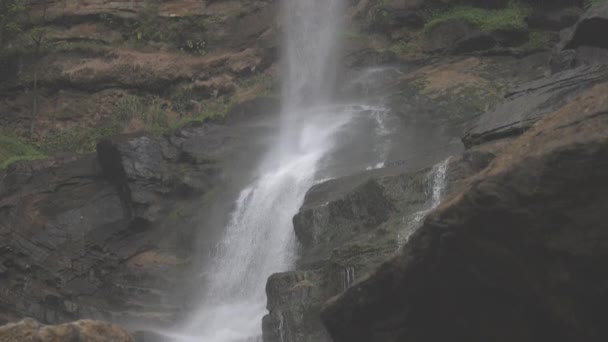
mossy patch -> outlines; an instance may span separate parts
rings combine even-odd
[[[228,112],[233,104],[231,100],[225,99],[219,99],[215,100],[202,101],[201,105],[201,110],[196,112],[191,115],[181,117],[181,118],[176,121],[171,123],[169,127],[169,130],[177,129],[186,125],[190,123],[197,122],[204,122],[208,120],[213,119],[225,117]]]
[[[14,162],[21,160],[32,160],[45,158],[47,156],[37,148],[29,143],[24,139],[5,133],[0,132],[0,169],[4,169]]]
[[[559,40],[559,36],[556,32],[540,31],[532,31],[530,33],[528,41],[516,49],[516,52],[523,53],[523,54],[535,52],[540,51],[550,50],[555,44]]]
[[[116,123],[112,123],[101,126],[85,128],[77,127],[65,129],[48,134],[35,142],[39,149],[48,154],[53,154],[59,152],[65,152],[88,153],[94,152],[97,143],[100,139],[117,134],[121,132],[121,126]]]
[[[525,20],[532,10],[528,5],[518,2],[511,2],[506,8],[500,9],[486,9],[468,6],[456,6],[443,11],[431,12],[423,29],[427,31],[448,20],[455,19],[463,20],[484,31],[511,30],[526,30],[528,26]]]

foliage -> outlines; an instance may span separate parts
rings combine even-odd
[[[22,0],[0,0],[0,49],[4,47],[4,45],[16,37],[21,31],[21,25],[19,19],[23,15],[24,7]]]
[[[173,49],[194,54],[205,54],[207,43],[204,36],[205,28],[205,21],[200,17],[194,16],[164,19],[158,17],[158,5],[151,2],[147,2],[144,8],[139,14],[129,31],[134,33],[133,41],[139,46],[143,46],[152,43],[161,43]],[[110,23],[114,22],[110,16],[107,15],[103,18]]]
[[[37,142],[38,148],[48,154],[63,152],[90,153],[94,151],[98,141],[103,138],[120,133],[121,129],[120,125],[115,123],[111,123],[103,126],[86,128],[77,127],[66,129],[47,135]]]
[[[447,20],[454,19],[460,19],[468,22],[484,31],[507,30],[518,30],[527,29],[526,17],[530,14],[531,8],[523,3],[512,1],[505,9],[486,9],[468,6],[456,6],[443,11],[435,12],[429,14],[427,23],[425,25],[424,30],[427,31]]]
[[[171,124],[169,129],[172,130],[182,127],[190,123],[195,122],[204,122],[210,119],[217,118],[221,118],[226,116],[226,115],[232,107],[233,103],[231,101],[223,99],[218,99],[216,100],[210,100],[202,102],[202,110],[190,116],[184,116],[175,122]]]
[[[132,120],[138,120],[144,124],[147,130],[154,132],[162,132],[168,129],[169,125],[169,121],[166,114],[166,110],[163,107],[162,103],[158,100],[149,101],[145,98],[132,95],[126,95],[119,100],[116,106],[113,118],[115,125],[123,126]]]
[[[259,73],[252,76],[245,78],[238,78],[237,85],[241,92],[250,91],[251,96],[257,97],[261,96],[268,97],[276,97],[280,89],[279,85],[276,79],[271,74],[267,73]]]
[[[170,93],[170,101],[172,109],[179,113],[183,115],[192,111],[195,109],[195,102],[196,96],[194,90],[190,87],[177,87]]]
[[[8,133],[4,133],[0,132],[0,169],[4,169],[14,162],[20,160],[29,160],[45,158],[45,154],[41,152],[35,147],[29,144],[23,139],[12,135]]]

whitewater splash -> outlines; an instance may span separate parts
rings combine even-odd
[[[241,191],[209,271],[208,283],[199,309],[191,317],[179,335],[171,334],[174,341],[234,342],[261,341],[261,321],[266,312],[265,284],[268,277],[273,273],[288,270],[294,262],[295,240],[292,219],[299,209],[309,188],[314,184],[320,161],[333,149],[338,133],[351,119],[347,111],[336,112],[330,104],[335,75],[338,41],[337,36],[343,10],[341,0],[308,1],[300,0],[284,0],[283,16],[286,35],[286,63],[283,73],[283,104],[278,143],[267,155],[258,170],[256,180]]]

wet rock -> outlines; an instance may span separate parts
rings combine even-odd
[[[605,189],[608,184],[608,82],[603,82],[587,89],[557,108],[518,138],[509,143],[486,170],[469,181],[464,190],[445,202],[410,239],[401,254],[385,264],[371,277],[357,284],[327,304],[321,317],[335,342],[443,341],[449,340],[470,341],[604,341],[608,336],[608,330],[599,317],[606,317],[608,286],[603,281],[608,258],[605,227],[608,199]]]
[[[577,51],[572,49],[568,50],[564,50],[553,54],[550,61],[551,67],[551,72],[556,73],[574,68],[576,63]]]
[[[338,239],[344,239],[359,231],[374,227],[386,221],[394,210],[393,206],[384,195],[381,186],[373,180],[369,180],[341,198],[316,206],[314,210],[305,205],[293,219],[295,231],[299,241],[307,248],[326,243],[336,244]],[[311,189],[309,195],[313,197],[315,192],[324,191],[318,187],[327,186],[327,184]],[[342,231],[346,227],[350,232]]]
[[[298,263],[298,270],[276,274],[269,278],[266,288],[269,314],[263,319],[264,341],[315,342],[327,342],[331,340],[320,323],[320,310],[326,300],[340,294],[371,273],[394,254],[419,225],[435,196],[435,171],[427,168],[413,173],[397,168],[383,170],[332,180],[313,187],[308,193],[300,211],[294,218],[294,227],[302,243]],[[463,179],[485,168],[492,158],[491,154],[471,151],[466,156],[455,158],[447,164],[446,169],[450,184],[445,191],[455,191],[463,186]]]
[[[535,28],[551,30],[560,30],[575,25],[583,11],[577,7],[570,7],[565,9],[549,9],[541,8],[534,11],[526,20],[528,24],[531,28]]]
[[[136,342],[164,342],[168,340],[169,338],[158,333],[153,332],[149,331],[137,331],[132,334],[132,335],[135,341]]]
[[[210,162],[219,155],[208,156],[201,147],[195,157],[186,157],[195,152],[187,149],[194,141],[204,146],[223,137],[229,129],[225,126],[211,125],[206,128],[189,127],[169,136],[124,136],[100,142],[96,155],[72,156],[12,164],[0,180],[0,268],[3,284],[0,294],[0,321],[5,323],[28,315],[46,323],[58,323],[84,317],[133,322],[146,321],[161,325],[171,324],[179,313],[184,299],[175,289],[186,284],[189,251],[193,248],[194,226],[182,217],[193,219],[200,210],[200,200],[218,181],[219,167]]]
[[[572,31],[565,43],[564,48],[567,49],[575,49],[581,46],[589,46],[608,49],[608,43],[605,38],[598,34],[598,32],[606,32],[608,29],[608,4],[604,3],[593,6],[586,12],[583,15]]]
[[[461,39],[456,42],[453,47],[453,51],[456,53],[466,53],[483,50],[488,50],[496,46],[497,42],[493,36],[487,33],[481,32],[477,32],[468,35]]]
[[[0,342],[55,342],[59,341],[82,342],[103,342],[107,341],[120,342],[134,342],[134,340],[127,331],[118,326],[100,321],[84,320],[58,325],[43,325],[32,319],[26,319],[16,323],[11,323],[0,327]]]
[[[319,320],[314,317],[314,313],[319,311],[323,303],[323,299],[339,293],[342,289],[331,286],[337,283],[329,284],[325,275],[320,271],[307,271],[287,272],[272,275],[268,280],[266,290],[269,299],[267,307],[270,313],[263,319],[263,337],[265,342],[296,341],[308,341],[329,342],[330,340]],[[285,303],[290,303],[298,305],[285,305]]]
[[[455,43],[467,38],[482,34],[474,26],[464,19],[449,19],[435,25],[425,33],[426,39],[425,46],[425,50],[431,52],[451,50],[454,46]]]
[[[565,70],[570,67],[601,65],[608,64],[608,43],[597,33],[606,31],[608,28],[608,4],[599,4],[592,7],[586,12],[582,16],[573,28],[565,31],[562,35],[562,39],[557,48],[552,58],[552,71],[557,72]]]
[[[423,1],[419,0],[391,0],[381,2],[367,10],[365,23],[369,30],[386,34],[394,30],[405,27],[410,28],[421,28],[424,24],[424,19],[420,11]]]
[[[537,121],[547,114],[564,105],[574,97],[598,83],[608,79],[608,68],[601,66],[588,68],[583,67],[562,72],[545,79],[541,79],[524,85],[510,93],[504,102],[494,110],[482,115],[476,124],[463,138],[464,145],[469,147],[498,139],[516,136],[527,130]]]

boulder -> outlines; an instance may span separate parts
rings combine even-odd
[[[56,342],[60,341],[79,342],[134,342],[134,340],[125,329],[118,326],[104,322],[91,320],[83,320],[57,325],[43,325],[32,319],[25,319],[19,322],[7,324],[0,327],[0,342]]]

